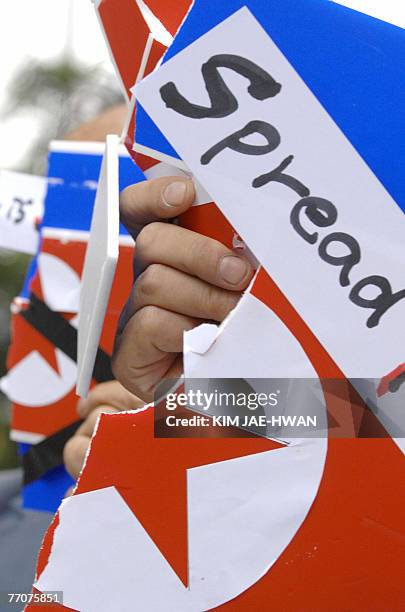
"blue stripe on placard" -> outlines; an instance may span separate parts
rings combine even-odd
[[[102,155],[87,155],[78,153],[60,152],[51,152],[49,159],[49,177],[55,180],[50,182],[45,203],[45,212],[41,227],[48,227],[89,231],[96,192],[95,188],[99,176],[102,159]],[[130,157],[120,157],[119,164],[119,185],[120,191],[130,185],[145,179],[142,173]],[[128,234],[127,230],[121,225],[120,234]],[[63,182],[59,183],[60,178]]]
[[[296,70],[401,208],[405,212],[405,183],[403,179],[405,172],[405,30],[327,0],[207,0],[195,0],[193,7],[164,59],[165,62],[242,7],[247,6]],[[162,134],[141,109],[138,115],[137,141],[171,155],[174,151]]]

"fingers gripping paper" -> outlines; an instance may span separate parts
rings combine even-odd
[[[252,16],[244,10],[186,50],[195,59],[188,64],[180,54],[140,87],[141,102],[199,179],[217,201],[238,232],[278,282],[337,361],[345,344],[363,343],[361,323],[367,322],[374,310],[350,301],[349,291],[358,283],[357,272],[364,265],[362,278],[376,274],[387,274],[385,255],[375,232],[375,201],[386,202],[387,193],[367,169],[330,119],[312,95]],[[374,456],[375,445],[337,444],[331,441],[323,477],[326,441],[313,445],[314,461],[304,461],[302,444],[267,453],[269,470],[246,471],[244,481],[240,467],[219,482],[218,475],[228,468],[223,462],[188,472],[189,560],[196,581],[187,594],[167,567],[159,569],[158,587],[148,571],[136,588],[139,603],[146,609],[161,608],[204,610],[240,592],[250,584],[247,574],[264,553],[255,578],[278,558],[282,548],[273,551],[277,536],[290,545],[268,575],[223,608],[235,609],[360,609],[367,594],[367,609],[390,597],[390,605],[399,602],[398,575],[394,567],[381,589],[376,574],[391,541],[383,524],[390,525],[390,534],[398,533],[398,519],[388,498],[398,486],[398,453],[391,441],[382,441],[373,468],[373,478],[363,478]],[[136,548],[137,581],[148,563],[163,563],[150,538],[151,530],[138,531],[140,500],[127,494],[129,481],[122,476],[128,468],[133,479],[140,463],[131,460],[142,439],[133,441],[120,464],[118,458],[124,437],[140,428],[142,415],[117,415],[103,433],[114,469],[111,480],[104,479],[107,462],[100,452],[103,431],[100,426],[86,470],[93,486],[86,489],[86,471],[77,495],[63,506],[50,561],[37,584],[41,589],[51,588],[63,578],[70,605],[83,609],[108,609],[118,605],[132,607],[125,596],[114,595],[106,584],[110,576],[126,589],[134,574],[124,572]],[[86,567],[105,545],[106,559],[122,547],[123,559],[116,559],[123,572],[112,571],[108,562],[91,585],[69,569],[77,564],[77,549],[70,540],[78,521],[73,518],[80,505],[84,517]],[[309,473],[293,482],[283,477],[280,489],[273,497],[275,506],[283,499],[280,526],[265,505],[269,501],[268,490],[278,480],[270,479],[256,508],[252,502],[253,492],[245,487],[245,482],[253,482],[271,475],[278,458],[286,458],[286,475],[295,478],[295,469],[307,467]],[[232,502],[227,508],[224,500],[235,499],[256,518],[265,510],[261,542],[246,546],[246,559],[239,546],[245,524],[221,533],[206,530],[221,518],[226,523],[241,519]],[[218,361],[207,365],[231,365],[220,355],[230,337],[226,335],[243,315],[265,307],[247,295],[214,346]],[[225,75],[221,99],[196,98],[203,64],[207,81]],[[299,527],[323,479],[316,503],[293,541],[282,523],[290,511]],[[372,361],[381,377],[399,354],[384,350],[381,358],[358,361],[367,371]],[[371,253],[356,260],[355,242],[362,247],[368,243],[370,227],[382,257],[381,262]],[[283,113],[292,107],[284,100],[272,107],[285,92],[295,100],[294,112],[302,123],[287,126]],[[331,281],[333,273],[337,287],[365,319],[342,310],[343,321],[351,326],[340,329],[343,300]],[[345,173],[336,180],[327,153],[336,146]],[[297,362],[311,368],[286,330],[283,342]],[[112,515],[123,517],[118,533],[123,546],[109,541]],[[335,347],[327,328],[318,319],[334,320],[341,338]],[[363,194],[373,203],[365,215],[352,210]],[[114,426],[124,417],[128,425],[112,444]],[[361,565],[362,581],[367,574],[367,592],[359,599],[359,569]],[[108,485],[116,486],[135,514],[134,521],[122,501]],[[86,517],[104,506],[99,527]],[[345,372],[356,376],[356,361],[344,360]],[[306,318],[315,294],[318,317]],[[312,129],[317,150],[316,164],[308,139]],[[204,366],[200,346],[195,352],[195,367]],[[290,216],[297,202],[301,203],[294,228]],[[382,314],[381,321],[401,303],[400,299]],[[360,564],[350,559],[357,550],[362,552]],[[156,457],[156,442],[144,456]],[[198,56],[198,48],[209,37],[206,50]],[[385,214],[376,217],[385,233]],[[230,540],[215,550],[225,532]],[[248,357],[237,359],[244,373]],[[281,338],[275,319],[274,326],[265,325]],[[246,95],[245,76],[253,78]],[[195,347],[195,332],[185,338]],[[329,299],[337,306],[329,313]],[[225,577],[215,585],[210,578]],[[399,279],[394,265],[393,284]],[[333,562],[335,572],[324,571]],[[305,292],[296,280],[309,286]],[[374,542],[383,531],[378,548]],[[394,565],[401,556],[394,551]],[[209,504],[201,503],[202,491]],[[237,63],[234,55],[248,61]],[[253,555],[255,562],[243,565]],[[361,295],[370,302],[375,296]],[[107,505],[118,512],[106,512]],[[256,195],[267,188],[266,196]],[[354,165],[344,161],[346,154]],[[146,481],[134,490],[140,492]],[[311,563],[311,573],[304,567]]]

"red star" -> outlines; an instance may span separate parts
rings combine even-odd
[[[77,494],[110,486],[115,486],[185,585],[188,584],[187,491],[187,469],[272,450],[282,445],[264,438],[154,438],[152,408],[140,413],[116,415],[112,418],[103,415],[85,470],[80,481]]]

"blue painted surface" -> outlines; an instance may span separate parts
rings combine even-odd
[[[183,26],[165,57],[166,61],[242,7],[247,6],[293,66],[401,208],[405,211],[405,73],[405,30],[326,0],[207,0],[196,0]],[[174,155],[172,147],[141,108],[137,120],[137,141],[168,154]]]
[[[43,477],[23,487],[22,496],[23,508],[50,512],[54,513],[58,508],[67,491],[75,482],[66,471],[62,465],[47,472]],[[18,443],[18,451],[20,455],[24,455],[32,446],[26,443]]]
[[[45,203],[45,212],[41,227],[49,227],[89,231],[96,191],[87,184],[98,182],[102,159],[102,155],[88,155],[77,153],[51,152],[49,159],[49,169],[48,176],[52,179],[61,179],[64,183],[50,182]],[[121,157],[119,161],[119,173],[120,191],[129,185],[143,180],[143,174],[129,157]],[[122,225],[120,229],[122,234],[127,234],[126,230]]]

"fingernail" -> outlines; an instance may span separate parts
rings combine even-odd
[[[185,198],[187,189],[187,185],[186,181],[176,181],[169,184],[164,190],[162,196],[164,201],[166,205],[173,207],[179,207],[183,205]]]
[[[248,267],[247,263],[242,259],[238,257],[232,256],[225,256],[222,260],[220,264],[219,271],[221,276],[223,280],[232,285],[237,285],[241,283],[246,276],[248,271]]]

